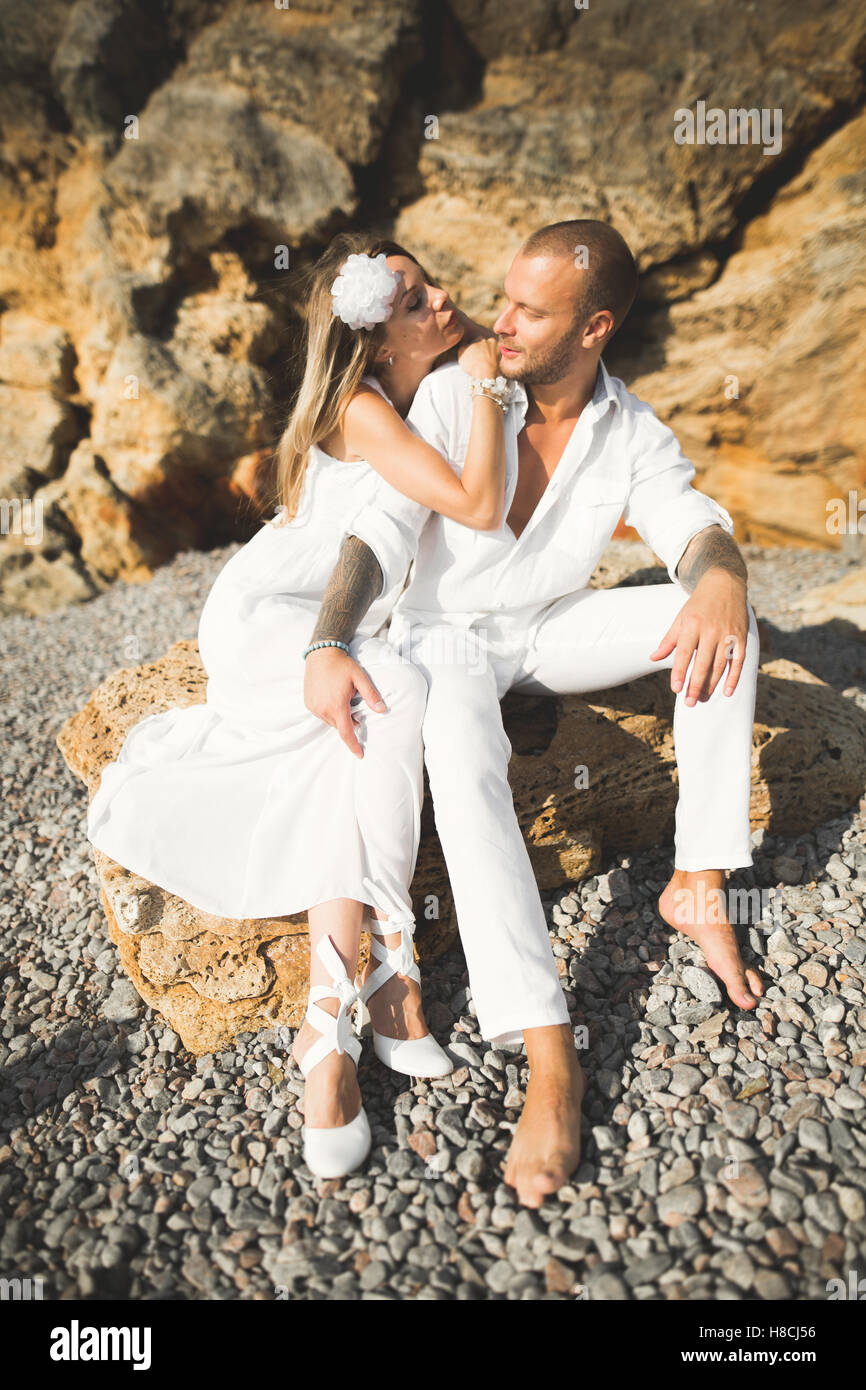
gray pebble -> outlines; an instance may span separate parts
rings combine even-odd
[[[124,1022],[131,1021],[137,1018],[143,1006],[141,998],[131,981],[124,978],[116,982],[103,1006],[103,1011],[106,1018],[113,1022]]]
[[[758,1111],[752,1106],[745,1102],[730,1101],[722,1107],[720,1114],[721,1121],[729,1133],[739,1139],[748,1139],[753,1136],[757,1128],[760,1117]]]
[[[707,971],[690,966],[685,966],[682,971],[683,984],[700,1002],[716,1004],[721,1003],[722,999],[721,991],[715,977]]]
[[[694,1094],[702,1086],[707,1078],[697,1067],[684,1064],[674,1064],[671,1073],[671,1080],[669,1088],[672,1094],[682,1097]]]
[[[825,1126],[816,1119],[805,1118],[800,1121],[798,1128],[798,1141],[800,1146],[810,1151],[822,1154],[829,1153],[828,1133]]]

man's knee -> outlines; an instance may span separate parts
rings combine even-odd
[[[465,682],[434,678],[430,685],[422,730],[426,763],[432,787],[453,782],[464,788],[467,794],[489,777],[505,775],[512,750],[502,725],[501,712],[495,688],[467,686]]]
[[[363,666],[390,711],[415,719],[420,727],[424,715],[428,693],[428,687],[425,677],[419,668],[403,658],[393,661],[373,661]]]

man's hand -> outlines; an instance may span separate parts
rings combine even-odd
[[[339,647],[328,646],[312,650],[305,659],[304,702],[306,707],[326,723],[336,728],[349,749],[357,758],[364,758],[363,750],[356,737],[350,702],[357,692],[378,713],[387,708],[362,667]],[[335,567],[326,586],[317,620],[310,641],[337,639],[347,644],[384,584],[383,574],[375,554],[359,537],[349,534],[344,541]]]
[[[651,660],[662,660],[676,648],[676,656],[671,672],[671,689],[677,693],[682,686],[692,655],[697,652],[686,695],[686,704],[691,707],[699,700],[709,700],[730,659],[731,664],[724,690],[725,695],[731,695],[736,687],[745,657],[748,622],[746,583],[741,577],[719,568],[713,568],[705,572],[654,652],[649,655]]]
[[[352,714],[350,702],[356,694],[360,695],[374,712],[384,712],[388,708],[361,665],[339,648],[325,647],[312,651],[305,660],[304,701],[306,708],[337,730],[344,743],[355,756],[362,759],[364,754],[355,734],[356,716]]]

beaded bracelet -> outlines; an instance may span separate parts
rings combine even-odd
[[[349,654],[349,649],[348,645],[341,641],[336,639],[328,639],[324,640],[320,640],[310,644],[303,652],[303,657],[305,660],[309,653],[317,649],[330,646],[335,646],[340,648]]]

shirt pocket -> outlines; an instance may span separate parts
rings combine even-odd
[[[603,474],[579,480],[572,499],[571,512],[579,517],[585,515],[595,535],[607,528],[614,529],[627,504],[628,490],[620,476]]]
[[[578,587],[585,585],[600,559],[625,508],[626,500],[621,487],[614,481],[606,482],[603,478],[580,490],[580,496],[573,496],[565,523],[558,527],[551,543],[558,572]]]

